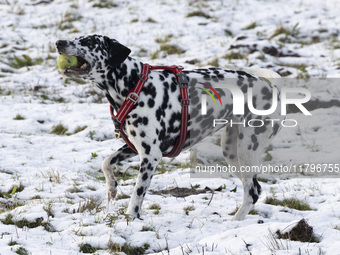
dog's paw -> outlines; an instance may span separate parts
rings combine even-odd
[[[107,189],[107,194],[109,202],[110,200],[115,198],[117,194],[117,190],[115,190]]]
[[[117,183],[113,176],[110,176],[107,180],[107,194],[109,202],[110,200],[115,198],[117,194]]]

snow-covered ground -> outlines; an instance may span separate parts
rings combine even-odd
[[[100,170],[103,158],[118,149],[123,143],[115,139],[107,103],[100,91],[91,84],[64,79],[57,70],[54,42],[58,39],[71,39],[77,36],[96,33],[108,35],[132,49],[131,55],[151,64],[177,64],[187,67],[214,65],[224,67],[230,64],[268,68],[290,78],[335,78],[328,83],[312,83],[308,88],[314,98],[325,102],[340,99],[340,91],[336,78],[340,78],[340,2],[336,0],[260,0],[172,1],[140,0],[136,1],[62,0],[49,1],[31,0],[0,0],[0,254],[78,254],[87,252],[97,254],[235,254],[340,254],[340,181],[336,178],[310,178],[292,179],[273,177],[260,181],[263,191],[253,213],[240,222],[233,222],[231,214],[242,201],[242,184],[237,178],[191,178],[188,166],[189,152],[185,152],[172,162],[165,158],[154,178],[143,205],[142,219],[129,223],[115,221],[127,206],[134,182],[138,161],[137,156],[128,162],[121,162],[118,199],[108,205],[104,177]],[[263,157],[271,164],[340,163],[340,111],[338,106],[312,110],[312,118],[296,113],[288,115],[300,120],[297,128],[284,128],[272,143],[272,149]],[[312,228],[320,242],[302,242],[276,238],[276,230],[284,232],[304,218]],[[312,210],[301,210],[265,203],[269,198],[284,199],[294,198],[309,205]],[[208,187],[217,191],[178,197],[159,193],[176,187],[187,188],[193,192]],[[63,136],[51,132],[58,126],[66,129]],[[214,135],[211,139],[213,147],[218,138]]]

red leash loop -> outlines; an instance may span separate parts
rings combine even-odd
[[[180,135],[175,144],[172,150],[167,154],[162,156],[169,157],[175,157],[179,155],[183,148],[186,140],[188,123],[188,107],[190,103],[188,92],[188,80],[186,76],[182,70],[177,66],[151,66],[147,64],[144,64],[140,77],[136,85],[129,93],[119,110],[117,114],[118,115],[114,115],[113,108],[114,107],[110,106],[110,111],[112,119],[116,119],[120,124],[120,135],[129,147],[136,152],[137,151],[133,144],[129,140],[123,129],[123,125],[127,116],[137,102],[141,91],[147,81],[150,70],[168,70],[174,73],[177,81],[180,86],[181,104],[181,122]],[[115,131],[116,138],[119,138],[117,131]]]

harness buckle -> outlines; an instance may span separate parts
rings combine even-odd
[[[114,134],[115,138],[117,139],[121,138],[121,134],[119,129],[115,129]]]
[[[190,104],[190,99],[181,99],[181,106],[189,106]]]
[[[126,99],[131,101],[135,104],[138,100],[139,96],[137,93],[133,92],[129,93],[129,94]],[[133,98],[134,97],[136,98]]]
[[[183,84],[187,85],[189,82],[189,81],[186,75],[184,74],[177,74],[178,82],[181,88],[183,88]]]

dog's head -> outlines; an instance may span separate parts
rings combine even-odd
[[[63,69],[62,71],[65,76],[72,78],[91,78],[96,81],[98,79],[108,71],[119,66],[127,58],[131,51],[117,41],[101,35],[88,35],[90,36],[80,37],[70,41],[66,40],[59,40],[56,42],[56,46],[58,53],[70,56],[77,56],[77,66]]]

